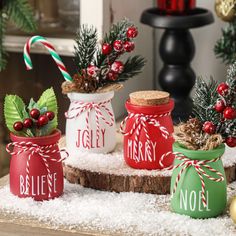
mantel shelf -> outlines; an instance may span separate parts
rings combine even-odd
[[[73,56],[74,46],[74,41],[75,40],[66,38],[66,39],[57,38],[53,38],[47,37],[48,41],[52,43],[59,55],[64,56]],[[23,53],[23,49],[26,42],[29,37],[30,36],[21,36],[7,35],[5,38],[4,42],[4,46],[8,52],[16,52]],[[49,52],[42,45],[38,44],[32,46],[31,53],[43,54],[47,54]]]

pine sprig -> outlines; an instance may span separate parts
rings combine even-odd
[[[27,0],[8,0],[6,5],[7,11],[9,15],[12,22],[18,27],[26,32],[32,32],[36,30],[36,22],[34,18],[32,10]]]
[[[146,64],[146,60],[143,57],[139,56],[133,56],[128,58],[124,65],[124,71],[120,74],[118,82],[124,81],[135,76],[140,73],[141,73],[142,69],[145,65]]]
[[[0,11],[0,71],[5,68],[7,64],[7,60],[6,59],[7,57],[7,53],[4,49],[3,44],[3,40],[6,30],[7,22],[8,18],[6,12],[7,11],[3,9],[1,10]]]
[[[196,88],[194,97],[193,102],[193,115],[198,118],[198,120],[202,122],[203,123],[207,121],[212,121],[216,124],[220,122],[220,115],[213,109],[212,109],[216,102],[218,97],[217,88],[217,83],[211,76],[209,83],[205,82],[202,77],[198,77],[196,81],[195,88]]]
[[[83,25],[77,33],[76,38],[76,46],[74,47],[75,51],[74,53],[76,66],[79,73],[84,69],[85,69],[92,63],[93,59],[95,53],[97,48],[96,43],[97,45],[97,30],[93,27],[88,28],[86,25]]]
[[[32,32],[36,30],[36,22],[34,18],[32,10],[27,0],[8,0],[3,2],[4,5],[2,7],[0,11],[0,71],[1,71],[6,68],[7,60],[7,54],[3,46],[3,42],[5,34],[7,22],[9,20],[13,22],[17,27],[26,32]]]
[[[214,48],[215,56],[216,54],[217,58],[221,58],[224,63],[229,64],[233,63],[235,61],[236,57],[236,20],[232,21],[234,22],[230,22],[228,26],[224,29],[222,29],[222,34],[221,38],[217,41],[215,46]]]
[[[113,25],[112,26],[110,32],[105,34],[103,41],[103,43],[107,43],[111,45],[113,45],[114,41],[117,40],[125,41],[127,37],[126,34],[128,28],[133,25],[131,22],[126,19],[123,20]],[[107,59],[106,55],[103,55],[100,49],[98,49],[97,54],[97,58],[95,62],[95,65],[99,67],[103,66],[108,62]],[[109,56],[109,62],[112,63],[118,58],[119,58],[120,54],[113,50],[111,54]]]

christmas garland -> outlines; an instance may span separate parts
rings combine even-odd
[[[219,84],[211,78],[208,84],[201,78],[197,78],[195,95],[193,101],[194,105],[193,110],[193,115],[196,117],[190,119],[185,123],[179,124],[179,130],[176,134],[176,141],[183,145],[189,149],[198,150],[198,149],[205,150],[214,149],[224,142],[230,147],[236,147],[236,62],[229,67],[226,81]]]
[[[132,52],[135,48],[134,40],[138,34],[138,29],[126,19],[112,26],[110,32],[105,35],[100,45],[98,43],[97,30],[93,27],[88,27],[87,25],[83,25],[78,32],[75,40],[76,44],[74,54],[74,60],[77,72],[73,77],[73,82],[64,82],[62,86],[63,93],[73,92],[91,93],[100,90],[105,87],[109,87],[112,91],[113,85],[124,81],[139,74],[145,64],[145,60],[140,56],[135,56],[129,57],[124,62],[119,58],[124,55]]]

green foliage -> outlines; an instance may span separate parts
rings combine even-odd
[[[234,21],[229,23],[229,25],[224,29],[222,29],[222,34],[221,38],[217,41],[215,46],[214,49],[217,58],[221,58],[224,63],[229,64],[233,63],[235,61],[236,57],[236,20]]]
[[[34,32],[36,29],[36,22],[34,18],[32,10],[27,0],[7,0],[6,2],[5,0],[3,7],[0,11],[0,71],[4,69],[5,69],[7,63],[6,59],[7,55],[3,47],[3,41],[6,29],[7,21],[9,20],[13,22],[17,27],[26,32]]]
[[[37,103],[32,98],[27,107],[23,101],[19,96],[15,95],[8,95],[5,97],[4,110],[5,121],[6,125],[10,131],[20,136],[29,136],[29,137],[49,135],[53,130],[55,130],[58,124],[57,118],[58,110],[56,97],[53,89],[51,88],[45,91],[41,96]],[[48,111],[54,112],[55,118],[46,125],[37,129],[36,125],[29,129],[25,129],[22,131],[18,132],[14,130],[13,126],[15,122],[19,121],[23,122],[27,118],[29,118],[29,112],[34,108],[39,110],[41,114],[43,114]]]
[[[13,126],[16,121],[20,121],[23,122],[25,118],[28,118],[28,115],[25,108],[26,108],[25,104],[21,98],[19,96],[15,95],[6,95],[4,105],[4,111],[5,121],[6,125],[10,131],[18,135],[23,136],[31,136],[32,134],[29,130],[18,132],[14,130]]]
[[[220,123],[220,115],[213,108],[218,98],[217,87],[217,83],[211,76],[209,83],[206,83],[202,77],[198,77],[196,81],[195,88],[195,93],[193,101],[193,112],[194,116],[198,118],[202,123],[202,124],[206,121],[213,121],[217,125],[219,121]]]
[[[97,38],[97,30],[93,27],[88,28],[87,25],[83,25],[77,33],[75,41],[76,41],[76,46],[74,47],[75,51],[74,53],[76,66],[79,73],[84,69],[86,69],[92,61],[95,53],[96,52]]]
[[[133,56],[128,58],[124,65],[124,70],[119,77],[118,82],[123,81],[124,81],[135,76],[140,73],[141,73],[142,69],[145,65],[146,64],[146,60],[143,57],[139,56]]]
[[[45,112],[45,111],[42,110],[46,108],[49,112],[50,111],[54,112],[55,116],[55,117],[52,121],[48,123],[49,124],[40,129],[42,130],[41,131],[40,136],[45,136],[43,135],[49,134],[57,127],[58,123],[57,117],[58,113],[58,108],[56,96],[54,92],[53,88],[51,88],[44,91],[37,103],[39,107],[41,114]]]
[[[117,40],[126,41],[127,35],[126,37],[127,28],[128,28],[133,25],[131,22],[126,19],[123,20],[115,24],[113,24],[109,33],[106,33],[103,40],[103,43],[107,43],[111,45],[113,45],[114,41]],[[95,65],[98,67],[100,67],[106,65],[107,61],[107,56],[102,54],[102,52],[99,48],[97,52],[97,57],[95,61]],[[109,56],[109,62],[112,63],[119,57],[119,53],[118,53],[113,50],[111,54]]]

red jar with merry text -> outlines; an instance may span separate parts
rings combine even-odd
[[[12,153],[10,165],[10,189],[11,193],[21,198],[30,197],[37,201],[49,200],[60,196],[63,192],[64,184],[63,169],[61,161],[61,155],[57,143],[61,137],[61,133],[58,129],[52,134],[47,136],[37,137],[24,137],[18,136],[12,133],[9,135],[12,141],[11,145]],[[27,174],[27,168],[29,172]],[[45,159],[42,157],[45,156]],[[27,149],[24,151],[22,150]]]
[[[138,169],[149,169],[147,170],[161,169],[165,168],[169,166],[173,163],[174,157],[172,154],[172,146],[174,142],[174,139],[172,135],[174,131],[173,124],[171,116],[171,112],[174,107],[174,102],[171,98],[167,104],[147,106],[143,106],[135,105],[131,104],[129,99],[126,103],[126,108],[128,112],[128,115],[125,120],[125,127],[123,128],[124,140],[124,158],[126,162],[130,167]],[[161,157],[163,160],[161,165],[160,161]]]

